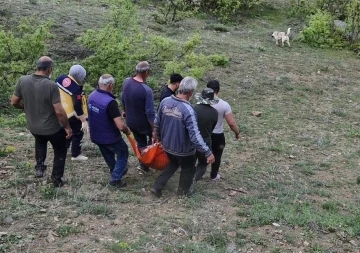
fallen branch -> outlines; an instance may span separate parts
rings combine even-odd
[[[246,191],[241,189],[233,188],[225,188],[226,190],[230,190],[243,193],[245,194],[249,193]]]

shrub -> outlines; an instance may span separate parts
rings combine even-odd
[[[300,36],[300,40],[312,46],[326,48],[335,48],[342,47],[344,44],[341,31],[337,30],[334,30],[333,25],[333,18],[328,12],[324,11],[319,11],[310,17],[309,23],[307,27],[303,30]]]
[[[183,19],[191,16],[197,12],[197,8],[189,8],[189,7],[184,0],[162,0],[164,1],[160,1],[160,6],[157,8],[158,12],[153,14],[154,20],[158,23],[163,24],[167,24],[173,22],[177,22]]]
[[[93,30],[86,31],[78,40],[86,47],[94,53],[91,56],[85,59],[83,63],[88,72],[88,79],[92,84],[96,84],[97,79],[104,73],[111,73],[117,81],[117,90],[122,80],[133,73],[136,63],[142,60],[148,60],[151,65],[152,74],[147,83],[153,88],[156,84],[154,78],[159,75],[172,73],[176,71],[184,75],[191,75],[196,78],[201,77],[205,72],[213,67],[209,57],[202,54],[195,53],[196,48],[200,45],[201,41],[199,34],[195,34],[182,43],[161,36],[141,33],[138,25],[135,7],[130,0],[112,0],[110,8],[111,12],[106,26],[97,31]]]
[[[358,39],[360,32],[360,4],[358,0],[351,0],[346,7],[346,33],[348,37],[348,40],[350,44],[354,44]]]
[[[327,12],[336,19],[344,20],[346,15],[345,14],[348,3],[352,0],[317,0],[317,5],[316,3],[317,8],[323,11],[325,11]]]
[[[298,17],[304,19],[309,16],[315,14],[317,10],[316,5],[312,2],[314,1],[302,0],[290,0],[290,11],[288,12],[289,16],[293,16]]]
[[[233,17],[237,16],[241,10],[245,10],[250,9],[259,5],[265,1],[263,0],[183,0],[189,5],[199,7],[199,9],[203,11],[208,12],[214,15],[222,21],[225,22],[229,21]]]
[[[23,75],[28,74],[29,71],[33,70],[35,61],[37,60],[39,56],[45,54],[46,50],[46,40],[51,37],[50,31],[51,23],[50,21],[40,24],[37,23],[34,18],[28,19],[21,19],[15,32],[5,30],[4,27],[0,27],[0,102],[0,106],[7,106],[10,94],[10,88],[16,83],[16,79]]]
[[[214,54],[209,56],[210,60],[213,64],[215,66],[225,66],[229,64],[229,59],[225,55],[219,54]]]

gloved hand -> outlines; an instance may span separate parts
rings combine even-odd
[[[85,133],[89,132],[89,128],[88,123],[89,122],[86,121],[82,122],[81,132],[82,131]]]

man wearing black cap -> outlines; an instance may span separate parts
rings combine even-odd
[[[55,187],[59,187],[63,185],[62,177],[63,177],[67,151],[66,144],[66,139],[71,138],[72,133],[66,113],[60,101],[60,94],[57,85],[50,79],[53,68],[53,63],[50,57],[44,56],[37,61],[37,71],[33,74],[20,77],[11,100],[11,104],[18,109],[24,109],[27,123],[28,130],[32,133],[35,138],[35,156],[36,160],[35,173],[35,177],[44,177],[46,168],[45,162],[47,151],[47,143],[50,142],[54,151],[53,169],[51,177]]]
[[[233,116],[231,108],[229,104],[225,101],[219,98],[218,94],[220,90],[220,83],[216,80],[212,80],[207,83],[207,87],[213,89],[215,93],[215,97],[219,102],[211,106],[218,111],[218,120],[216,125],[212,133],[212,150],[215,157],[215,161],[212,165],[211,174],[211,179],[215,181],[220,180],[220,175],[218,172],[220,167],[222,154],[225,146],[225,137],[224,133],[223,124],[224,119],[225,119],[230,128],[234,132],[236,140],[240,138],[239,134],[239,130],[235,120]]]
[[[214,90],[210,88],[205,88],[200,95],[200,93],[195,94],[196,104],[194,107],[197,116],[197,120],[200,133],[204,140],[207,146],[211,147],[211,134],[217,123],[218,117],[218,111],[211,106],[219,102],[214,98]],[[197,157],[197,161],[195,177],[195,182],[201,179],[205,173],[208,165],[205,155],[197,151],[196,155]]]

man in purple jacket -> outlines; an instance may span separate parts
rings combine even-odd
[[[121,180],[123,175],[126,173],[126,166],[128,158],[128,146],[122,138],[120,131],[128,135],[130,134],[130,130],[122,121],[118,105],[112,93],[115,82],[114,78],[110,74],[105,74],[100,77],[98,84],[98,89],[94,90],[89,96],[88,103],[88,114],[90,134],[91,141],[97,144],[110,170],[111,177],[110,178],[109,184],[115,187],[120,188],[125,187],[126,183]]]
[[[149,75],[150,67],[149,62],[143,61],[136,64],[136,73],[134,77],[126,78],[122,85],[122,103],[124,114],[126,114],[126,123],[132,132],[137,143],[138,148],[140,151],[150,144],[151,144],[152,134],[154,125],[155,113],[153,95],[152,89],[146,84],[146,80]],[[140,163],[139,169],[144,172],[148,172],[150,168]]]
[[[167,154],[170,161],[156,180],[151,190],[155,196],[160,197],[163,189],[168,181],[180,166],[181,167],[180,180],[177,195],[183,195],[190,196],[192,193],[190,189],[194,178],[195,170],[195,154],[196,150],[205,155],[207,163],[214,163],[214,157],[210,149],[205,143],[199,131],[195,112],[189,101],[193,95],[197,85],[197,81],[191,77],[185,77],[181,82],[178,89],[178,94],[164,99],[160,104],[157,116],[155,120],[153,137],[155,141],[160,141],[164,150]]]

